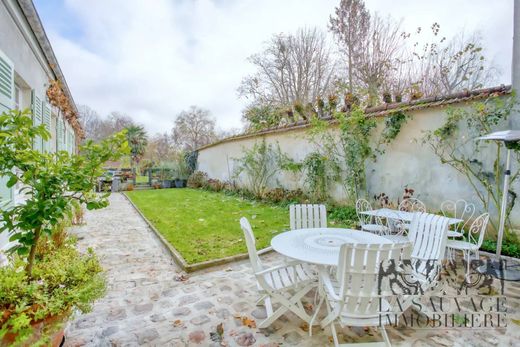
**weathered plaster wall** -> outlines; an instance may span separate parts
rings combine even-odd
[[[447,165],[441,163],[428,146],[421,143],[424,131],[436,129],[444,123],[446,116],[443,109],[438,107],[408,112],[412,117],[402,128],[398,136],[386,149],[385,154],[378,156],[375,162],[369,160],[367,164],[367,181],[369,198],[384,191],[393,201],[401,197],[405,186],[415,189],[417,197],[424,201],[430,210],[439,210],[441,202],[447,199],[464,199],[478,203],[478,199],[465,177]],[[267,143],[278,143],[283,151],[296,161],[302,161],[306,155],[314,151],[316,147],[306,139],[306,129],[264,135],[260,137],[242,139],[223,143],[200,150],[198,160],[198,169],[205,172],[212,178],[223,180],[231,180],[234,168],[234,158],[241,158],[243,148],[250,148],[255,142],[265,138]],[[303,178],[293,174],[280,172],[271,184],[292,189],[303,187]],[[484,163],[488,169],[492,168],[496,153],[494,144],[489,144],[482,154]],[[520,227],[520,202],[517,203],[511,217],[516,225]],[[331,193],[335,200],[340,200],[344,198],[343,190],[340,186],[336,186]],[[384,118],[378,118],[378,126],[379,132],[383,127]],[[516,192],[520,192],[520,186],[518,183],[514,188]],[[245,184],[244,176],[237,183]]]

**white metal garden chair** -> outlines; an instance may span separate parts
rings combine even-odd
[[[424,203],[420,200],[416,198],[407,198],[402,200],[398,207],[399,212],[400,211],[413,212],[426,212],[426,207]]]
[[[327,228],[327,216],[326,209],[325,205],[317,204],[293,204],[289,206],[290,218],[290,229],[292,230],[308,228]]]
[[[479,250],[483,242],[485,233],[488,225],[489,219],[489,213],[484,213],[476,218],[472,223],[467,234],[467,241],[457,240],[448,240],[447,245],[448,251],[453,251],[457,250],[462,251],[464,259],[466,260],[466,276],[470,276],[470,269],[471,257],[473,254],[478,261],[479,257]]]
[[[345,244],[341,246],[338,265],[334,275],[326,269],[320,269],[320,292],[325,292],[323,298],[326,302],[328,314],[321,322],[322,328],[330,326],[335,346],[339,346],[335,325],[336,321],[342,326],[355,326],[359,327],[374,326],[379,326],[385,343],[374,343],[374,345],[391,345],[384,325],[395,324],[395,314],[379,314],[383,311],[389,310],[393,312],[399,311],[396,304],[399,294],[394,292],[387,281],[379,281],[380,269],[383,261],[393,261],[397,269],[402,259],[409,259],[411,248],[411,242],[395,244]]]
[[[444,201],[441,205],[441,211],[443,215],[447,217],[451,217],[460,219],[464,221],[460,223],[451,225],[448,232],[448,238],[460,238],[464,235],[464,231],[470,224],[474,216],[476,211],[476,207],[473,203],[469,203],[462,199],[460,199],[455,201],[449,200]]]
[[[398,207],[399,212],[400,211],[409,212],[415,213],[413,212],[426,212],[426,207],[424,203],[420,200],[416,198],[407,198],[402,200]],[[404,226],[407,230],[409,227],[409,223],[405,223]]]
[[[250,224],[246,218],[242,217],[240,220],[241,227],[244,233],[250,261],[257,281],[257,286],[261,297],[259,301],[264,300],[267,314],[267,318],[259,324],[259,328],[266,328],[287,311],[291,311],[306,322],[310,322],[310,318],[306,312],[300,299],[307,294],[311,289],[317,286],[317,276],[308,268],[307,264],[296,261],[287,262],[282,265],[269,268],[264,267],[257,252],[255,238]],[[279,308],[273,311],[273,304],[280,304]]]
[[[380,235],[390,240],[395,243],[402,243],[409,242],[408,233],[408,225],[400,218],[398,213],[389,213],[389,217],[386,218],[386,225],[387,229]]]
[[[356,213],[358,218],[360,222],[361,230],[369,232],[379,235],[384,235],[388,233],[388,228],[384,224],[380,217],[372,216],[361,213],[367,211],[372,211],[373,209],[371,205],[367,200],[363,199],[358,199],[356,202]]]

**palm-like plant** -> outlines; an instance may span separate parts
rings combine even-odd
[[[138,164],[140,160],[145,153],[148,142],[148,136],[146,132],[142,126],[132,125],[126,128],[127,134],[127,139],[130,149],[131,154],[132,164]]]

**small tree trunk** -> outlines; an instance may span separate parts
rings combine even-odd
[[[28,274],[29,278],[32,278],[32,272],[35,256],[38,243],[41,233],[41,229],[39,226],[35,231],[34,243],[31,247],[28,259],[28,263],[26,267],[26,273]]]

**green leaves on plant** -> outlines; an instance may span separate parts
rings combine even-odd
[[[119,133],[98,144],[89,141],[80,148],[81,155],[74,155],[64,151],[53,153],[42,153],[33,149],[33,143],[36,138],[48,138],[49,134],[44,126],[34,126],[29,110],[22,111],[14,110],[0,115],[0,128],[4,136],[0,136],[0,176],[8,177],[7,186],[12,187],[19,182],[23,186],[22,190],[26,197],[25,203],[2,211],[0,215],[0,231],[9,232],[12,240],[17,240],[19,245],[16,251],[20,256],[27,256],[32,248],[36,247],[40,232],[45,233],[50,232],[50,227],[69,214],[73,201],[85,204],[90,208],[102,208],[108,205],[107,195],[100,196],[92,194],[98,178],[102,173],[102,165],[109,160],[116,160],[129,151],[124,132]],[[30,258],[28,267],[29,271],[34,260]]]
[[[6,184],[7,188],[12,188],[18,181],[18,177],[17,179],[16,175],[10,175],[10,177]]]

